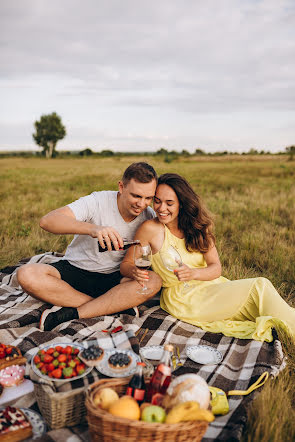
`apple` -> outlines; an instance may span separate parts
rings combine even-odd
[[[142,412],[141,419],[142,420],[146,422],[162,423],[164,422],[166,418],[166,414],[165,410],[161,407],[156,405],[151,405],[145,407]]]
[[[140,406],[140,407],[141,416],[143,411],[147,406],[151,406],[151,403],[149,402],[143,402]]]

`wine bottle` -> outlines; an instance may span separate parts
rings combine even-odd
[[[163,395],[165,394],[168,387],[171,381],[171,368],[172,362],[171,357],[173,353],[173,345],[167,344],[164,347],[164,352],[161,359],[159,364],[156,368],[153,374],[147,389],[146,400],[148,402],[153,402],[153,397],[158,394]]]
[[[125,250],[129,248],[129,247],[133,245],[140,244],[140,240],[133,240],[129,241],[127,240],[123,240],[123,247],[118,250],[119,251]],[[104,252],[108,251],[108,249],[106,245],[103,249],[98,241],[98,248],[99,252]],[[112,251],[116,251],[114,246],[113,243],[111,243],[112,247]]]

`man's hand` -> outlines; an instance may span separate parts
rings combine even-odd
[[[112,249],[112,243],[114,246],[115,250],[120,250],[118,249],[123,248],[123,240],[119,233],[112,227],[102,227],[93,225],[93,228],[91,229],[90,234],[93,238],[97,238],[101,247],[105,250],[105,246],[107,246],[107,250],[111,251]]]

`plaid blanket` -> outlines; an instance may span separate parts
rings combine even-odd
[[[180,350],[180,358],[183,364],[173,372],[175,376],[193,371],[201,376],[211,385],[221,388],[225,391],[234,390],[246,390],[266,370],[274,377],[285,367],[284,358],[280,342],[276,339],[271,343],[263,343],[251,340],[240,340],[206,332],[192,325],[183,322],[169,315],[160,308],[158,298],[154,298],[139,307],[141,317],[137,318],[124,314],[76,320],[62,324],[50,332],[42,332],[37,328],[41,314],[49,305],[36,300],[22,291],[17,283],[16,271],[19,266],[28,262],[50,263],[60,259],[60,254],[46,253],[19,262],[16,266],[3,269],[0,273],[0,342],[18,345],[23,353],[29,358],[40,344],[64,342],[83,342],[94,339],[104,348],[130,348],[138,354],[140,346],[171,344],[177,345]],[[215,440],[239,441],[247,419],[247,408],[257,393],[253,392],[248,396],[229,396],[230,412],[224,416],[218,417],[210,424],[203,441],[207,442]],[[186,357],[186,346],[199,344],[209,345],[219,350],[223,356],[223,361],[214,366],[197,364]],[[80,426],[50,431],[42,437],[42,441],[89,441],[87,426]],[[102,377],[95,369],[88,376],[70,383],[66,383],[58,387],[58,391],[89,384]],[[114,335],[102,332],[102,330],[110,330],[120,325],[124,328],[121,332]],[[33,401],[25,406],[34,406]]]

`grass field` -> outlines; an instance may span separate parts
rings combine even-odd
[[[180,173],[187,178],[215,216],[217,245],[223,267],[223,275],[231,279],[259,276],[264,276],[270,279],[283,297],[295,307],[295,161],[288,161],[288,157],[282,156],[196,157],[180,158],[168,164],[160,157],[151,156],[144,159],[154,166],[159,174],[166,172]],[[40,158],[0,158],[0,188],[2,208],[0,215],[0,268],[16,263],[20,258],[51,250],[63,253],[71,237],[57,236],[41,231],[38,224],[41,216],[51,210],[64,205],[95,190],[115,189],[124,169],[132,162],[143,158],[115,157],[111,158],[71,158],[48,160]],[[295,441],[295,413],[293,409],[295,398],[295,350],[287,337],[281,335],[288,356],[288,368],[276,380],[267,384],[252,407],[244,440],[253,441]]]

